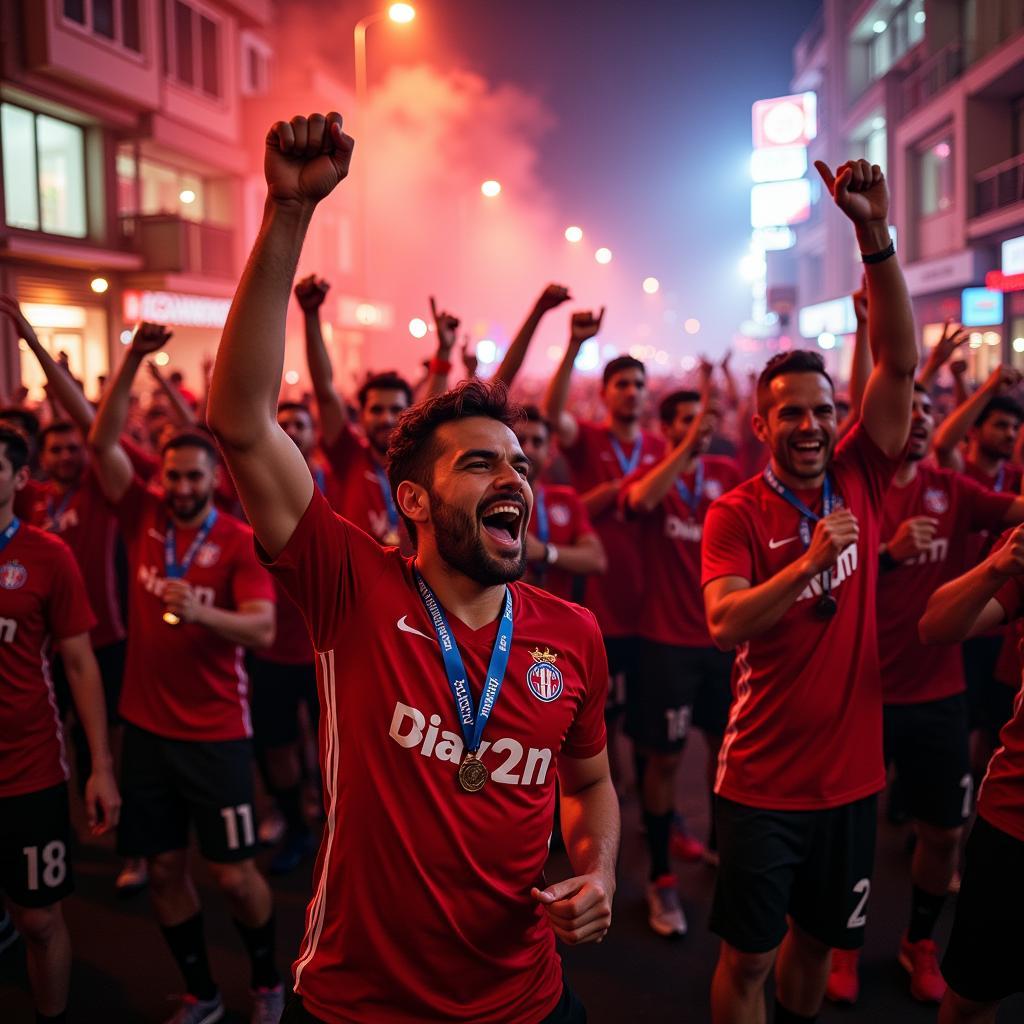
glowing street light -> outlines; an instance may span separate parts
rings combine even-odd
[[[485,197],[492,198],[496,197],[501,193],[502,189],[501,183],[493,179],[488,179],[481,184],[480,188],[481,192]]]
[[[428,329],[426,322],[421,318],[417,317],[410,320],[408,327],[409,332],[411,336],[418,339],[426,336]]]
[[[392,3],[388,10],[388,16],[391,21],[400,24],[406,24],[414,20],[416,13],[415,9],[411,4],[405,3]]]
[[[97,276],[91,280],[90,287],[93,292],[97,294],[103,294],[109,289],[109,283],[105,277]]]
[[[611,250],[606,247],[601,247],[596,250],[594,258],[600,264],[605,265],[611,262],[613,255]]]
[[[658,292],[660,288],[660,283],[656,277],[646,277],[642,284],[643,291],[647,294],[652,295]]]
[[[195,191],[191,189],[182,189],[179,194],[179,200],[184,204],[189,205],[195,202],[197,197]]]
[[[168,365],[170,360],[168,353],[161,351],[154,356],[154,361],[157,365],[162,367]]]
[[[583,230],[577,226],[570,226],[565,229],[564,235],[565,239],[571,243],[577,243],[581,241],[583,237]]]
[[[701,325],[699,320],[695,318],[689,318],[684,321],[684,329],[688,334],[695,335],[700,331]]]

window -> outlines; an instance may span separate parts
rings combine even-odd
[[[874,5],[862,25],[858,36],[863,42],[866,38],[868,74],[868,81],[874,81],[881,77],[911,49],[925,38],[925,19],[924,0],[896,0],[892,5]]]
[[[924,149],[919,155],[919,180],[920,212],[922,216],[943,212],[953,205],[954,190],[952,148],[952,136],[947,136]]]
[[[173,0],[167,6],[167,17],[165,51],[165,66],[168,76],[185,86],[213,97],[220,97],[222,93],[220,78],[220,27],[218,22],[182,0]]]
[[[261,40],[243,33],[241,69],[242,75],[241,87],[243,94],[248,96],[265,94],[269,91],[271,50]]]
[[[87,234],[85,187],[84,132],[79,126],[5,103],[0,105],[0,129],[2,133],[6,223],[10,226],[81,238]]]
[[[137,215],[175,215],[187,220],[202,221],[207,218],[207,198],[205,181],[201,176],[154,160],[146,156],[136,157],[132,145],[122,145],[117,152],[115,164],[117,176],[118,212],[123,218]]]
[[[141,53],[140,0],[63,0],[63,11],[64,19],[82,27],[91,34],[119,45],[136,53]]]

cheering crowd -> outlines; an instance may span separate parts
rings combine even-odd
[[[661,937],[689,930],[673,860],[704,860],[716,869],[710,928],[722,941],[710,991],[714,1024],[764,1023],[771,974],[777,1024],[815,1020],[825,999],[856,1004],[879,812],[914,823],[906,928],[892,943],[914,999],[937,1005],[941,1024],[994,1022],[999,1002],[1024,986],[1024,731],[1017,621],[1024,616],[1024,527],[1017,372],[1003,365],[973,391],[958,353],[968,333],[951,324],[921,365],[911,306],[888,227],[888,189],[879,168],[860,161],[818,169],[839,213],[849,219],[865,265],[851,378],[841,395],[817,352],[781,351],[744,387],[725,361],[654,397],[642,362],[625,354],[607,363],[598,391],[572,379],[581,344],[600,333],[604,311],[572,313],[564,359],[542,392],[516,381],[541,320],[571,298],[558,284],[543,290],[490,382],[463,349],[465,380],[453,371],[458,318],[433,306],[437,351],[415,381],[393,371],[368,374],[350,405],[337,391],[319,317],[329,282],[294,276],[313,211],[347,175],[353,144],[336,113],[275,123],[267,137],[265,218],[200,394],[148,359],[172,340],[167,328],[143,322],[96,404],[39,342],[14,297],[0,297],[0,316],[41,364],[47,400],[0,408],[0,892],[0,953],[23,937],[38,1022],[97,1019],[67,998],[73,947],[60,907],[73,890],[70,801],[80,800],[93,835],[115,830],[122,891],[144,888],[186,991],[169,1024],[207,1024],[224,1017],[188,859],[193,837],[251,960],[252,1022],[580,1024],[588,1015],[564,974],[555,943],[601,942],[612,925],[621,797],[634,779],[648,854],[648,925]],[[271,874],[286,874],[317,853],[304,936],[287,981],[280,974],[272,888],[253,860],[261,838],[277,838]],[[693,727],[702,734],[713,829],[695,836],[675,808],[683,751]],[[280,401],[289,302],[302,308],[311,396]],[[932,935],[949,892],[957,892],[952,936],[941,959]],[[573,876],[545,877],[553,828],[561,833]],[[625,747],[632,745],[632,767],[608,755]],[[948,364],[955,388],[937,383]]]

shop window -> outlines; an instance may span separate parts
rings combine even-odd
[[[213,97],[220,97],[222,93],[220,78],[220,51],[221,29],[218,22],[192,5],[181,0],[173,0],[167,6],[165,57],[165,67],[168,74],[180,84]]]
[[[943,212],[953,206],[954,197],[954,173],[951,136],[947,136],[930,145],[919,154],[918,161],[919,172],[918,189],[920,200],[920,212],[922,216]]]
[[[141,53],[140,0],[62,0],[62,10],[65,21],[78,25],[94,35],[123,47],[135,53]]]
[[[6,224],[10,226],[81,238],[87,234],[84,145],[84,132],[79,126],[8,104],[1,104],[0,109],[0,129],[2,136]]]
[[[241,69],[242,75],[241,87],[243,94],[248,96],[265,94],[269,91],[270,63],[271,51],[260,41],[252,37],[243,36]]]
[[[172,215],[199,222],[208,218],[209,206],[205,180],[197,174],[155,161],[145,156],[137,158],[132,145],[121,145],[115,157],[119,217],[130,219],[137,215]]]

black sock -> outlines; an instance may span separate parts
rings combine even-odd
[[[288,833],[292,835],[299,835],[306,834],[309,830],[302,809],[302,790],[301,783],[297,783],[292,786],[282,789],[276,789],[272,794],[285,821]]]
[[[275,962],[275,917],[272,911],[265,924],[251,929],[236,919],[234,923],[243,940],[250,958],[252,971],[252,989],[273,988],[281,981]]]
[[[774,1024],[813,1024],[817,1019],[817,1014],[809,1016],[798,1014],[786,1008],[776,999],[775,1003]]]
[[[646,831],[646,837],[650,858],[650,879],[654,880],[663,875],[671,873],[669,858],[669,845],[671,826],[673,815],[671,811],[664,814],[654,814],[645,810],[643,815]]]
[[[45,1015],[38,1011],[36,1013],[36,1024],[67,1024],[67,1012],[66,1010],[56,1015]]]
[[[162,926],[162,932],[184,978],[187,992],[198,999],[204,1001],[212,999],[217,993],[217,988],[211,976],[204,935],[202,913],[198,911],[195,915],[176,925],[170,926]]]
[[[930,938],[942,909],[946,898],[946,894],[932,894],[914,885],[912,889],[912,896],[910,922],[908,928],[908,941],[915,942]]]

